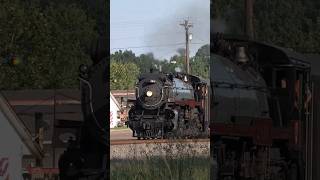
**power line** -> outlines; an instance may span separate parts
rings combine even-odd
[[[180,34],[183,32],[177,32],[171,33],[167,32],[169,33],[164,33],[150,34],[143,36],[132,36],[124,37],[114,38],[110,38],[110,40],[114,40],[129,39],[142,38],[148,36],[155,36],[153,37],[162,36],[176,34]]]
[[[198,37],[193,34],[193,38],[197,39],[205,43],[207,42],[201,38]],[[210,38],[209,41],[207,43],[211,42],[210,41]]]
[[[119,29],[136,28],[152,28],[157,25],[161,25],[162,27],[166,26],[170,26],[174,25],[175,22],[166,22],[168,23],[161,22],[161,24],[155,22],[159,22],[155,20],[156,21],[151,21],[146,23],[140,22],[142,23],[136,22],[131,22],[120,24],[122,23],[118,24],[110,24],[111,29]]]
[[[172,44],[153,45],[139,46],[125,47],[121,47],[113,48],[110,50],[120,49],[118,50],[123,49],[134,49],[145,48],[160,47],[167,47],[181,45],[185,45],[185,43],[174,43]],[[192,44],[201,44],[205,45],[205,43],[189,43]]]
[[[159,47],[166,47],[171,46],[182,45],[185,43],[176,43],[172,44],[169,44],[155,45],[138,46],[126,47],[112,48],[113,49],[129,49],[144,48]]]
[[[142,23],[140,24],[145,23],[143,24],[148,23],[152,23],[162,21],[166,20],[165,19],[161,17],[161,18],[144,19],[140,19],[130,20],[117,21],[111,20],[110,22],[111,26],[113,24],[122,24],[137,23]],[[180,22],[182,20],[179,18],[177,18],[173,20],[170,22],[166,22],[160,24],[172,24]]]

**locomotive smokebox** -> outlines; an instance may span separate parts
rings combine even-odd
[[[241,63],[245,63],[249,61],[249,59],[246,53],[246,48],[242,46],[236,48],[236,53],[235,58],[237,62]]]

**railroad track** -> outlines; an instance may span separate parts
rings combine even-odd
[[[206,139],[152,139],[144,140],[130,139],[112,140],[110,141],[110,145],[118,145],[135,144],[155,144],[174,143],[191,143],[204,142],[208,142],[211,140],[208,138]]]

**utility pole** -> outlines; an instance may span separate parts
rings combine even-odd
[[[245,0],[245,11],[246,15],[245,13],[246,18],[245,22],[246,22],[245,28],[246,34],[251,40],[254,39],[254,35],[253,18],[253,6],[254,0]]]
[[[189,22],[188,20],[184,20],[184,23],[181,23],[180,25],[185,27],[186,43],[185,59],[186,73],[189,74],[190,74],[190,70],[189,57],[189,40],[191,39],[189,32],[189,28],[194,26],[190,23]]]

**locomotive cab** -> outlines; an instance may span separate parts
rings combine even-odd
[[[264,76],[270,89],[271,94],[269,99],[269,104],[271,117],[273,121],[274,126],[279,127],[286,127],[290,126],[292,120],[305,119],[304,114],[306,110],[307,106],[304,105],[304,102],[306,102],[307,98],[310,88],[309,80],[310,76],[308,68],[297,67],[287,66],[272,66],[274,67],[265,68]]]
[[[293,179],[304,179],[305,171],[310,171],[309,163],[312,159],[309,152],[310,144],[308,140],[311,118],[311,94],[310,65],[303,56],[286,49],[264,43],[235,38],[225,38],[220,35],[215,38],[211,48],[215,54],[211,56],[211,78],[212,101],[210,111],[211,124],[210,128],[213,145],[211,149],[214,156],[214,162],[218,163],[216,178],[221,179],[227,179],[231,177],[235,179],[273,179],[278,176],[286,180]],[[241,118],[241,115],[246,115],[246,118]],[[269,162],[264,164],[259,162]]]

